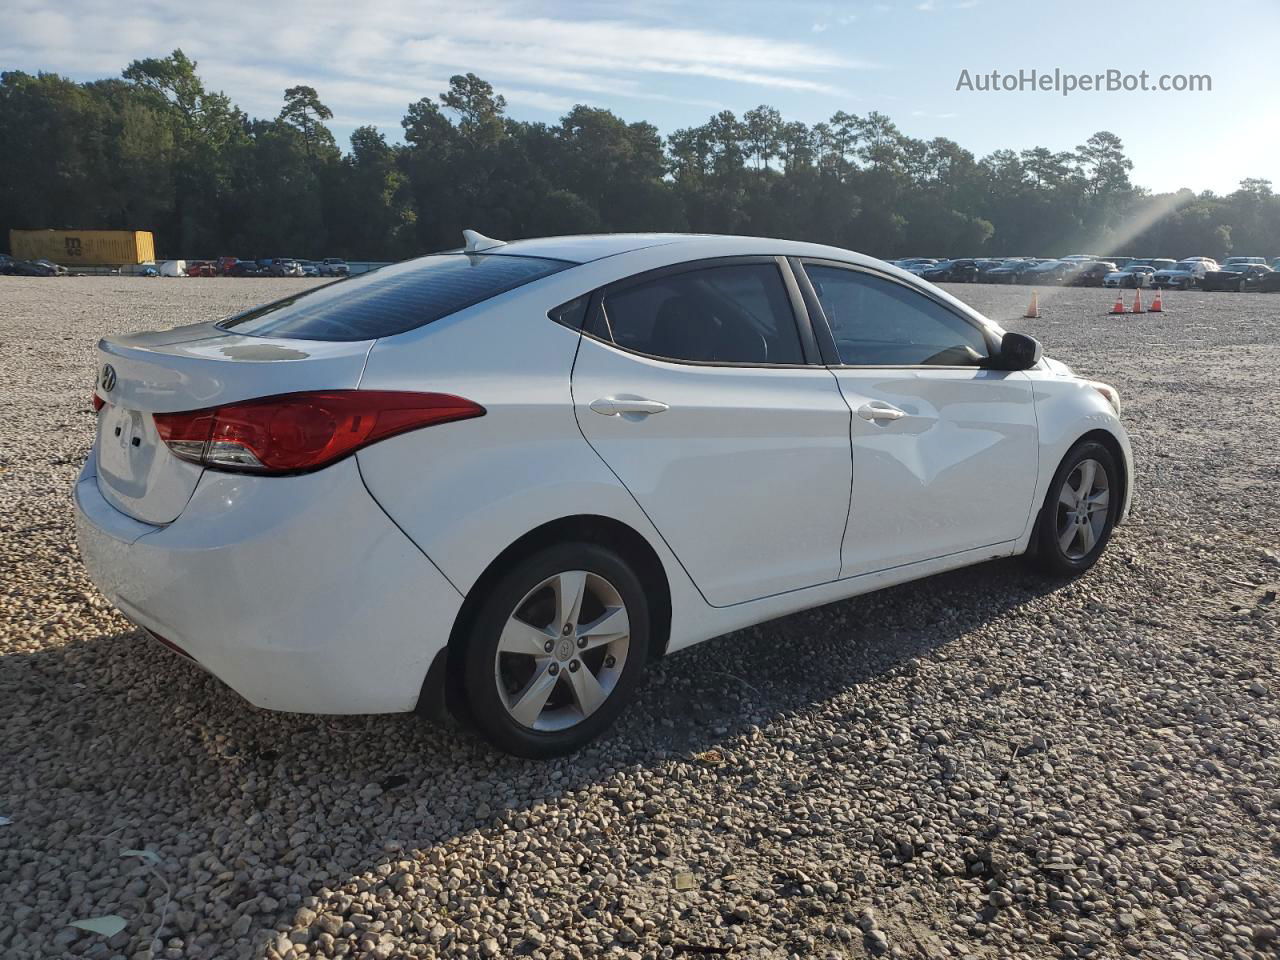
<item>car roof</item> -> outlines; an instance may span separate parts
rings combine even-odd
[[[883,261],[844,249],[807,242],[748,236],[674,233],[636,233],[563,236],[516,240],[482,250],[485,254],[542,257],[564,260],[582,264],[622,255],[662,247],[670,263],[709,258],[750,255],[819,257],[896,270]]]
[[[640,249],[693,239],[697,235],[652,233],[630,234],[595,234],[543,237],[507,241],[503,245],[486,249],[484,253],[504,255],[539,257],[584,263]]]

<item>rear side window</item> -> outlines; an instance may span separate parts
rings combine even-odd
[[[928,365],[975,366],[990,355],[986,339],[976,326],[930,298],[897,282],[857,271],[816,265],[805,266],[828,320],[842,364],[906,366]]]
[[[664,359],[734,364],[800,364],[804,362],[795,317],[777,265],[772,263],[722,265],[668,274],[606,293],[598,325],[587,332],[613,341],[620,347]]]
[[[441,254],[418,258],[310,291],[254,309],[224,322],[222,327],[245,335],[332,341],[354,341],[384,337],[408,331],[573,265],[565,261],[505,255],[465,254]]]

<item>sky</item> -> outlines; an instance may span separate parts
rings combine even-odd
[[[177,46],[198,62],[201,76],[253,116],[275,116],[286,86],[311,84],[335,114],[330,126],[343,145],[356,125],[373,124],[397,141],[406,106],[423,96],[437,97],[453,74],[472,71],[492,83],[515,118],[553,123],[576,102],[607,108],[629,121],[647,120],[665,134],[727,109],[739,114],[765,102],[791,120],[818,123],[837,111],[886,113],[911,137],[949,137],[980,157],[999,148],[1071,150],[1101,129],[1120,135],[1134,164],[1133,182],[1159,192],[1187,188],[1228,193],[1246,176],[1280,181],[1280,112],[1273,107],[1280,85],[1280,0],[1255,0],[1245,16],[1227,18],[1203,0],[1162,0],[1157,4],[1101,6],[1008,0],[912,0],[906,2],[782,0],[738,2],[651,0],[645,3],[399,0],[187,3],[5,0],[4,30],[0,34],[0,70],[49,71],[82,80],[118,75],[131,59],[165,55]],[[1077,74],[1148,72],[1151,85],[1163,75],[1209,75],[1211,91],[1082,92],[957,90],[965,70],[976,88],[980,74],[1055,71]]]

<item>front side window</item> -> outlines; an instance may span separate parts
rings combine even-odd
[[[804,360],[794,314],[778,268],[773,262],[711,266],[662,276],[605,293],[596,326],[589,331],[626,349],[670,360],[734,364],[802,364]]]
[[[809,263],[805,268],[827,317],[842,364],[901,366],[934,365],[956,366],[977,365],[990,356],[989,347],[981,329],[930,298],[902,284],[864,272]]]
[[[375,339],[408,331],[573,265],[565,261],[506,255],[444,254],[421,257],[335,283],[248,311],[222,323],[223,328],[245,335],[315,340],[344,341]]]

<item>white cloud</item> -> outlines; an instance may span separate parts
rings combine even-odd
[[[134,58],[165,55],[178,46],[194,59],[209,86],[223,90],[251,114],[268,117],[278,111],[284,87],[300,83],[313,85],[335,113],[351,121],[386,117],[423,96],[437,96],[452,74],[471,71],[489,80],[512,105],[555,114],[578,102],[669,101],[719,106],[696,82],[671,83],[681,77],[746,87],[837,94],[846,72],[876,66],[827,48],[785,39],[745,22],[707,27],[594,4],[565,4],[555,17],[528,0],[495,0],[484,5],[460,5],[454,0],[389,0],[353,7],[348,0],[290,0],[275,4],[223,0],[215,17],[199,6],[140,0],[108,9],[72,0],[52,9],[42,0],[8,0],[5,35],[0,40],[0,59],[24,69],[47,69],[80,76],[112,76]],[[693,90],[696,99],[679,96]]]

